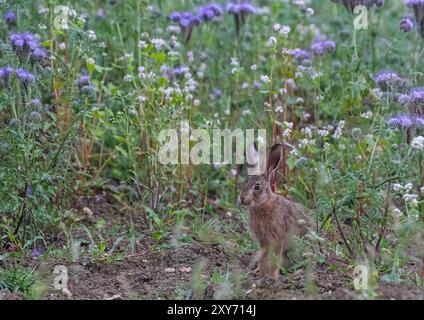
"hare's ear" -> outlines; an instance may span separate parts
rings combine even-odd
[[[258,148],[255,142],[251,142],[251,143],[246,144],[246,152],[245,152],[247,160],[248,165],[247,174],[250,175],[260,175],[264,173],[264,167],[261,171],[261,167],[263,167],[263,159],[262,160],[258,151]]]
[[[258,165],[259,161],[259,156],[256,143],[254,142],[253,142],[246,145],[246,156],[248,165],[252,167],[256,167]]]
[[[278,143],[273,145],[270,149],[268,156],[267,163],[267,173],[268,177],[271,177],[273,173],[277,170],[281,161],[282,156],[282,152],[283,146]]]

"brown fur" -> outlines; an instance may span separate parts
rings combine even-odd
[[[312,225],[312,219],[305,212],[301,205],[287,199],[272,192],[270,185],[270,179],[278,167],[281,159],[281,145],[277,144],[272,147],[268,157],[267,171],[264,175],[258,176],[249,176],[243,184],[239,200],[241,203],[249,206],[249,226],[254,238],[259,244],[261,248],[259,255],[259,262],[257,270],[266,275],[278,276],[279,270],[285,251],[294,235],[304,235]]]

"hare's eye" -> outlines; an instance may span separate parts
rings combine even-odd
[[[258,184],[255,184],[254,189],[256,190],[260,190],[261,186],[260,183],[256,183]]]

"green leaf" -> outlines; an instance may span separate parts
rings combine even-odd
[[[162,52],[154,52],[156,53],[152,53],[151,56],[152,59],[160,63],[164,63],[166,60],[166,54]]]
[[[87,70],[91,73],[92,73],[96,70],[96,66],[94,64],[90,63],[87,62],[86,64]]]

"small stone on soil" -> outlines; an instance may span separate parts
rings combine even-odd
[[[187,273],[191,272],[192,268],[190,267],[181,267],[180,270],[182,272]]]

